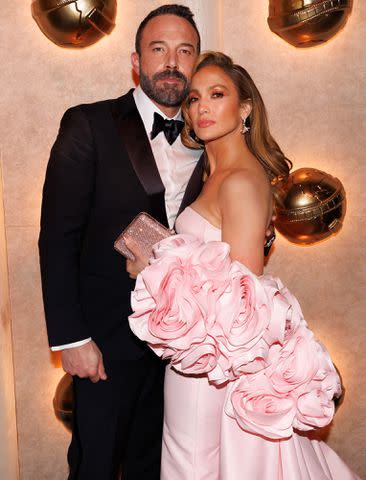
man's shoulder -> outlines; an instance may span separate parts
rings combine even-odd
[[[102,113],[108,111],[119,111],[128,110],[135,107],[133,96],[133,88],[130,91],[123,95],[119,97],[112,99],[108,99],[95,102],[79,104],[68,108],[66,112],[71,113],[78,112],[82,112],[88,116]]]

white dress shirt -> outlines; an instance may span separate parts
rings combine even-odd
[[[133,92],[134,99],[145,128],[159,172],[162,182],[165,188],[165,204],[167,217],[170,228],[173,228],[178,211],[183,198],[184,193],[193,170],[198,160],[202,153],[202,150],[189,149],[182,144],[180,135],[171,146],[167,141],[163,132],[160,132],[152,141],[150,137],[154,118],[154,112],[156,112],[164,118],[168,118],[150,99],[143,91],[139,85]],[[52,346],[50,350],[55,351],[81,346],[91,341],[91,337],[80,341],[59,346]],[[175,120],[182,120],[181,110],[172,118]]]
[[[155,112],[159,114],[164,118],[168,118],[150,99],[139,86],[135,90],[133,94],[137,108],[144,124],[145,128],[160,175],[162,181],[165,187],[165,202],[168,221],[170,228],[173,228],[176,216],[183,198],[188,181],[203,150],[195,150],[189,149],[182,144],[180,135],[171,146],[167,141],[162,131],[152,140],[150,138]],[[181,110],[171,119],[178,120],[182,120]]]

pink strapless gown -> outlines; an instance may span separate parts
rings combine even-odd
[[[323,442],[309,439],[305,434],[295,434],[288,439],[270,440],[241,430],[236,422],[227,416],[223,410],[226,399],[226,386],[216,387],[208,383],[207,376],[183,376],[168,366],[166,370],[165,385],[165,416],[164,423],[161,480],[168,480],[354,480],[359,479],[336,454]],[[176,227],[178,233],[189,233],[204,241],[221,240],[221,231],[212,225],[189,206],[177,219]]]

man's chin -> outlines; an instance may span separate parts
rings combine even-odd
[[[158,95],[160,103],[165,106],[180,106],[186,96],[184,90],[176,88],[176,86],[167,83]]]

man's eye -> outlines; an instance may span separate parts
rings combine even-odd
[[[164,48],[162,47],[154,47],[153,50],[155,52],[163,52],[164,50]]]
[[[187,49],[182,49],[179,51],[185,55],[190,55],[192,54],[191,50]]]

